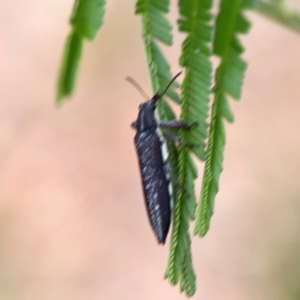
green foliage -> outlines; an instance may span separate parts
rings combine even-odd
[[[102,25],[103,21],[104,14],[105,0],[76,0],[70,22],[75,30],[83,37],[92,40],[96,36],[97,32]]]
[[[190,0],[179,0],[180,16],[178,22],[180,31],[188,33],[182,45],[182,53],[180,59],[181,66],[185,68],[185,77],[181,87],[182,91],[181,118],[189,124],[197,124],[187,131],[182,129],[181,138],[191,144],[196,144],[191,149],[200,159],[204,160],[205,156],[205,140],[207,136],[207,124],[206,120],[208,115],[212,66],[210,60],[211,53],[210,44],[212,40],[212,27],[209,23],[212,18],[210,11],[212,5],[212,1]],[[185,147],[179,148],[179,181],[182,188],[178,191],[174,210],[173,221],[173,226],[169,259],[165,276],[169,278],[174,285],[180,281],[180,289],[190,296],[194,295],[196,288],[196,277],[192,266],[191,243],[188,230],[189,228],[189,221],[194,219],[196,204],[196,200],[194,194],[194,181],[197,176],[197,171],[190,155]]]
[[[296,33],[300,34],[300,12],[298,8],[298,10],[294,7],[289,7],[287,3],[289,2],[288,0],[284,1],[285,0],[256,0],[255,7],[256,11],[264,16],[269,18],[274,21],[290,29],[295,31]]]
[[[180,290],[185,292],[187,296],[192,296],[196,290],[196,282],[195,284],[196,277],[193,270],[190,245],[191,246],[190,236],[188,231],[189,227],[189,221],[194,219],[196,205],[196,201],[194,193],[194,180],[197,176],[197,171],[191,158],[186,148],[184,147],[180,147],[178,157],[178,173],[180,186],[176,188],[176,197],[175,206],[173,210],[173,224],[170,249],[167,267],[165,274],[165,277],[169,279],[172,284],[176,284],[180,281]]]
[[[60,74],[57,91],[57,100],[59,101],[63,98],[71,95],[75,85],[76,81],[76,76],[82,52],[83,44],[82,38],[74,31],[72,31],[67,39],[64,51],[63,62],[61,68]]]
[[[81,56],[83,47],[83,40],[86,39],[92,40],[95,36],[102,24],[105,11],[105,0],[76,0],[73,8],[73,12],[69,23],[72,25],[72,29],[66,43],[60,72],[58,81],[56,101],[59,104],[67,97],[71,96],[74,90]]]
[[[181,100],[175,89],[180,85],[176,82],[167,90],[166,95],[181,106],[180,119],[194,126],[187,130],[179,130],[180,137],[185,143],[178,145],[168,141],[169,157],[173,172],[178,180],[174,187],[174,196],[175,200],[172,217],[173,222],[168,260],[165,276],[173,284],[179,284],[181,292],[185,292],[188,297],[194,295],[196,288],[196,276],[192,265],[191,238],[189,232],[189,225],[196,217],[195,234],[203,236],[207,233],[213,212],[215,198],[219,188],[219,179],[222,169],[225,136],[224,119],[232,123],[234,119],[229,107],[228,96],[240,100],[243,80],[247,64],[241,57],[243,49],[237,35],[249,31],[250,23],[243,14],[244,9],[254,6],[255,0],[221,0],[219,11],[216,20],[212,15],[213,0],[178,0],[179,11],[178,29],[186,35],[182,45],[182,50],[179,62],[185,73],[181,87]],[[135,13],[141,16],[143,41],[144,41],[146,57],[153,93],[161,93],[172,79],[170,66],[161,49],[160,44],[172,46],[172,27],[166,16],[169,11],[169,0],[137,0]],[[103,22],[105,4],[105,0],[76,0],[70,22],[72,29],[66,43],[59,79],[57,94],[58,104],[66,97],[70,96],[74,90],[84,39],[93,39]],[[200,160],[205,160],[205,167],[199,204],[196,212],[197,205],[194,189],[194,181],[197,177],[197,170],[192,157],[192,153]],[[171,120],[175,118],[175,114],[166,100],[161,98],[158,102],[159,117],[163,120]],[[214,86],[211,90],[212,70],[211,57],[213,53],[221,59],[215,73]],[[213,95],[213,101],[209,120],[208,121],[210,96]]]
[[[213,214],[214,204],[215,197],[219,188],[219,179],[222,169],[223,155],[225,144],[225,131],[223,122],[223,118],[227,119],[231,123],[233,120],[233,116],[229,108],[228,101],[228,94],[235,99],[241,98],[241,92],[243,79],[246,68],[246,62],[240,57],[244,49],[243,48],[237,37],[237,33],[246,33],[251,25],[243,14],[243,10],[251,4],[249,0],[222,0],[219,14],[216,23],[216,30],[214,42],[214,53],[219,56],[221,60],[216,72],[215,78],[214,95],[210,125],[210,130],[208,142],[208,147],[200,199],[200,204],[198,208],[195,229],[195,233],[204,236],[209,229],[210,224],[210,220]]]
[[[153,91],[155,93],[164,89],[168,84],[172,78],[170,67],[157,44],[157,39],[168,46],[172,44],[171,26],[163,14],[169,11],[169,0],[138,0],[136,6],[136,13],[142,15],[143,36],[150,75]],[[165,277],[169,279],[171,283],[176,284],[180,281],[180,287],[189,297],[195,293],[195,275],[192,266],[190,248],[190,239],[188,231],[190,218],[194,218],[196,202],[194,196],[190,200],[182,190],[175,187],[174,195],[175,201],[175,205],[173,211],[173,225],[169,259]],[[185,148],[177,149],[169,143],[170,160],[173,167],[173,171],[178,177],[180,185],[187,191],[194,191],[193,182],[194,178],[192,173],[194,169],[188,168],[187,163],[191,161],[187,158],[189,154]],[[173,119],[174,115],[164,100],[160,100],[158,109],[162,119]],[[172,99],[179,103],[179,99],[173,87],[170,87],[166,94]]]
[[[172,45],[172,37],[171,30],[172,28],[169,22],[163,14],[169,12],[169,0],[137,0],[135,13],[142,15],[142,22],[143,36],[145,48],[148,67],[149,70],[153,93],[161,92],[168,84],[172,80],[172,75],[170,71],[170,66],[161,51],[157,43],[158,40],[167,45]],[[171,86],[165,94],[178,103],[180,99]]]
[[[212,16],[210,12],[213,2],[212,0],[179,0],[180,17],[178,21],[180,31],[188,33],[182,45],[182,51],[180,59],[181,66],[185,68],[185,77],[181,87],[182,93],[182,107],[181,118],[190,124],[197,122],[197,125],[192,127],[187,134],[183,134],[184,139],[191,143],[197,144],[197,147],[193,147],[193,151],[201,160],[205,160],[205,141],[207,137],[207,121],[209,106],[209,102],[211,83],[212,64],[210,60],[211,52],[211,44],[213,36],[213,29],[210,23]]]

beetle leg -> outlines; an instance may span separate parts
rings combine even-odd
[[[165,132],[161,133],[163,134],[164,138],[172,141],[175,142],[181,143],[182,141],[178,135],[167,133]]]
[[[182,139],[177,135],[164,132],[162,133],[164,138],[168,140],[170,140],[181,145],[186,146],[190,148],[199,147],[199,145],[198,144],[194,144],[187,141],[183,139]]]
[[[173,120],[169,120],[171,121],[167,121],[159,123],[159,127],[163,128],[172,129],[188,129],[198,124],[195,122],[191,124],[189,124],[183,121]]]
[[[131,125],[132,128],[137,129],[137,121],[134,121]]]

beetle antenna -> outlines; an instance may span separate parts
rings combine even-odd
[[[181,72],[177,73],[169,83],[165,89],[162,94],[157,93],[157,94],[154,95],[152,99],[154,99],[156,101],[161,98],[162,98],[165,93],[166,93],[168,89],[171,85],[177,78],[178,77],[182,74],[182,70]]]
[[[128,76],[124,79],[126,80],[133,85],[146,100],[147,101],[151,98],[146,94],[142,88],[132,77]]]
[[[173,77],[173,78],[168,85],[164,91],[160,96],[161,98],[163,96],[171,85],[182,73],[182,71],[180,72]]]

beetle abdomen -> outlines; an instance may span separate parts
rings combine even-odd
[[[161,144],[160,137],[155,133],[145,131],[147,132],[138,132],[135,136],[135,143],[138,154],[140,169],[142,180],[144,193],[149,219],[156,236],[159,243],[165,243],[166,238],[169,230],[171,214],[170,202],[169,183],[166,177],[164,167],[164,163],[161,151]]]

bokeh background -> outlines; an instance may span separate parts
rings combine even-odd
[[[146,216],[133,140],[134,133],[129,124],[136,118],[138,104],[144,100],[124,79],[127,75],[134,76],[150,95],[139,17],[133,15],[134,1],[109,0],[104,26],[93,43],[86,42],[76,92],[73,99],[58,109],[54,104],[56,80],[65,40],[69,30],[68,20],[74,0],[29,1],[1,1],[0,12],[0,283],[0,299],[21,300],[141,299],[145,300],[184,299],[178,290],[163,279],[169,246],[161,247],[157,245]],[[231,101],[236,123],[227,126],[227,144],[220,191],[217,197],[211,229],[205,239],[193,238],[193,256],[198,288],[195,299],[218,300],[300,299],[300,183],[300,84],[300,36],[254,13],[249,13],[253,26],[251,34],[242,38],[247,50],[244,56],[250,64],[246,75],[242,100],[238,103]],[[183,35],[176,35],[174,49],[165,49],[174,73],[180,70],[177,60]],[[174,1],[171,19],[176,22],[176,5]],[[299,1],[288,1],[299,6]],[[204,168],[200,165],[200,176]]]

